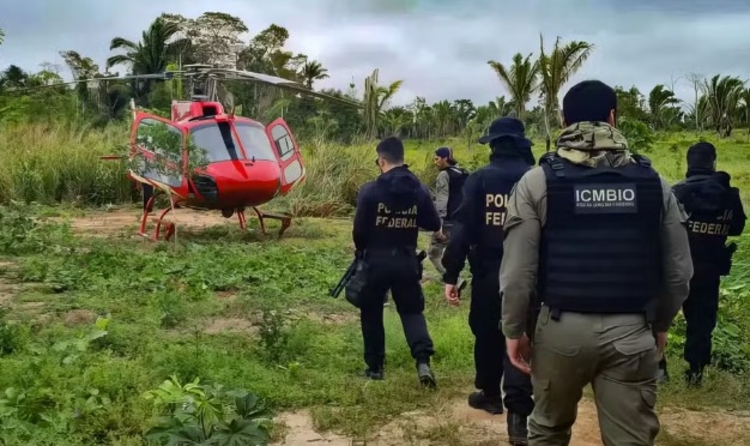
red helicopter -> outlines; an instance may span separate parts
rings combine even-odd
[[[281,219],[279,238],[291,223],[291,215],[264,213],[257,207],[290,192],[293,187],[305,179],[306,171],[299,147],[285,121],[281,117],[265,126],[258,121],[234,115],[234,106],[228,113],[218,98],[219,89],[216,80],[243,80],[262,83],[360,108],[358,103],[313,91],[298,83],[269,75],[202,65],[189,65],[182,71],[151,75],[129,76],[124,78],[169,79],[176,75],[191,80],[193,93],[190,101],[173,101],[169,120],[156,115],[137,110],[131,100],[133,115],[128,162],[128,178],[141,186],[143,197],[143,212],[138,234],[154,240],[160,240],[161,230],[165,229],[164,239],[168,240],[175,234],[175,224],[163,219],[173,209],[182,207],[200,210],[219,210],[226,219],[237,213],[241,229],[246,230],[245,209],[252,208],[258,218],[261,231],[266,234],[264,218]],[[153,235],[146,234],[147,221],[159,191],[168,196],[170,205],[158,215]],[[124,156],[106,156],[101,159],[122,159]]]

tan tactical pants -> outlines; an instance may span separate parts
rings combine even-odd
[[[433,233],[430,239],[430,244],[428,250],[428,257],[430,261],[435,267],[439,273],[442,280],[442,276],[445,272],[445,268],[442,266],[441,262],[444,250],[447,248],[450,238],[450,232],[453,226],[449,223],[444,223],[443,228],[443,233],[445,236],[445,240],[441,240]]]
[[[568,446],[571,436],[571,429],[576,419],[578,406],[584,386],[591,383],[594,392],[603,444],[607,446],[652,446],[661,427],[654,408],[656,400],[658,352],[652,332],[643,315],[598,315],[561,312],[559,321],[552,320],[549,307],[543,307],[539,316],[533,340],[531,364],[535,407],[529,421],[529,446]]]

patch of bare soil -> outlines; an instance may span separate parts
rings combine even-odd
[[[236,301],[237,297],[237,292],[235,291],[218,291],[214,293],[216,294],[215,295],[218,300],[228,302],[232,302]]]
[[[665,408],[660,413],[660,420],[662,424],[662,429],[672,436],[676,436],[685,441],[689,440],[700,441],[710,444],[717,444],[734,445],[747,444],[750,439],[750,412],[709,411],[700,411],[672,408]]]
[[[491,415],[485,412],[472,409],[463,399],[451,401],[431,412],[419,411],[403,414],[382,428],[367,440],[367,446],[394,446],[403,445],[428,446],[440,444],[486,446],[507,444],[507,428],[505,415]],[[702,441],[712,444],[743,444],[747,439],[750,415],[725,412],[702,412],[679,409],[664,409],[660,416],[663,431],[675,437]],[[286,438],[272,446],[313,444],[344,446],[365,444],[330,433],[323,434],[316,432],[310,415],[306,410],[283,414],[275,420],[285,426]],[[570,446],[600,446],[602,442],[599,429],[596,407],[592,400],[583,399],[579,405],[578,417],[574,426]]]
[[[0,261],[0,306],[10,302],[16,294],[18,290],[16,284],[9,280],[7,276],[13,273],[15,266],[12,262],[4,261]]]
[[[208,334],[218,334],[224,332],[242,332],[254,334],[258,331],[258,327],[254,326],[250,320],[239,318],[219,318],[208,321],[204,328],[204,332]]]
[[[105,236],[135,234],[140,224],[142,214],[139,208],[115,209],[108,212],[96,212],[83,217],[74,218],[70,220],[72,229],[76,232],[97,236]],[[218,225],[233,225],[239,227],[237,216],[225,218],[217,211],[199,211],[182,208],[169,212],[163,221],[170,221],[176,224],[178,236],[181,228],[201,229]],[[162,209],[150,214],[146,231],[150,236],[155,229],[156,220]],[[246,212],[246,216],[250,219],[255,214]]]
[[[0,306],[8,306],[12,304],[17,295],[24,291],[36,288],[45,288],[45,285],[36,283],[18,283],[16,276],[17,267],[14,263],[7,261],[0,261]],[[45,304],[42,302],[26,302],[14,305],[24,310],[35,312],[42,308]]]
[[[69,326],[84,325],[88,325],[92,324],[96,322],[97,316],[93,311],[81,309],[73,310],[66,313],[63,319],[65,324]]]
[[[292,446],[307,445],[348,446],[352,445],[352,441],[348,438],[331,433],[326,433],[322,434],[315,431],[312,419],[310,415],[307,411],[298,411],[280,414],[275,420],[278,423],[282,424],[286,434],[283,440],[271,443],[270,446]]]
[[[290,313],[290,319],[294,320],[305,319],[311,320],[320,323],[330,325],[342,325],[354,323],[358,323],[358,315],[354,313],[322,313],[315,311],[303,312],[305,311],[292,310]]]

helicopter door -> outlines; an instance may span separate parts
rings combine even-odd
[[[183,176],[184,160],[184,154],[183,150],[185,138],[183,130],[163,118],[145,113],[139,111],[134,122],[134,130],[131,136],[131,145],[133,160],[131,167],[134,174],[143,178],[167,186],[183,197],[187,197],[187,182]]]
[[[266,128],[267,133],[273,142],[280,165],[282,173],[282,184],[281,191],[282,195],[286,195],[296,184],[304,178],[306,173],[299,148],[286,122],[281,117],[268,125]]]

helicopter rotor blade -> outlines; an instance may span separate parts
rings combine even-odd
[[[228,69],[221,70],[230,75],[223,80],[245,80],[273,86],[297,92],[298,93],[336,102],[346,105],[362,109],[363,105],[350,99],[342,98],[319,92],[308,88],[301,83],[278,77],[266,74],[260,73]]]
[[[62,86],[68,86],[99,81],[114,81],[123,80],[146,79],[161,79],[168,80],[173,78],[175,73],[180,73],[178,72],[166,72],[164,73],[145,74],[118,76],[107,76],[79,79],[73,81],[39,85],[34,86],[10,89],[6,89],[3,93],[19,93],[31,91],[38,89],[59,87]]]
[[[40,85],[31,87],[12,89],[6,89],[5,92],[25,92],[43,88],[72,85],[97,81],[110,81],[144,79],[169,80],[176,78],[207,80],[211,79],[216,83],[221,80],[232,81],[247,81],[274,86],[301,94],[318,98],[357,108],[364,108],[362,103],[346,98],[338,97],[313,90],[298,82],[267,74],[212,66],[203,64],[184,65],[180,71],[166,71],[162,73],[139,74],[120,76],[114,76],[80,79],[70,82]]]

